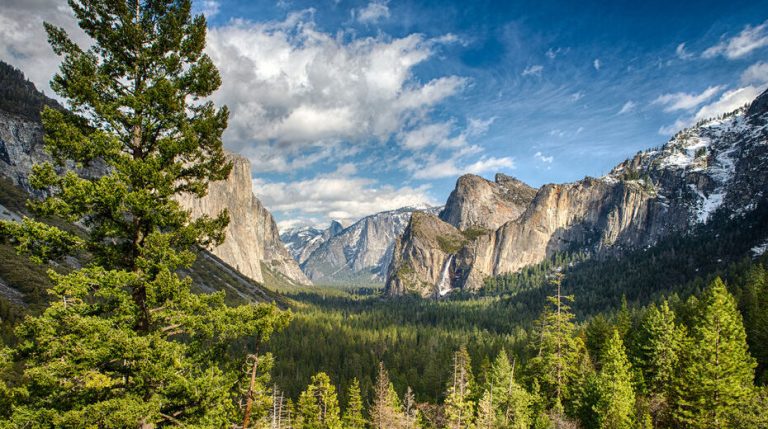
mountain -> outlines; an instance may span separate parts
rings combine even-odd
[[[529,201],[531,188],[517,181],[512,182],[514,198],[505,198],[498,187],[505,179],[497,180],[496,185],[469,175],[460,178],[440,219],[428,219],[429,227],[411,224],[398,241],[392,264],[388,269],[387,292],[393,295],[416,293],[424,297],[444,294],[453,289],[478,290],[487,277],[514,272],[561,253],[584,252],[593,255],[619,255],[631,250],[646,248],[673,234],[686,234],[711,220],[716,212],[724,212],[731,218],[750,212],[766,199],[765,191],[768,185],[768,91],[759,96],[751,105],[714,119],[703,121],[678,133],[663,146],[642,152],[616,166],[609,174],[600,178],[586,178],[577,182],[542,186]],[[465,239],[461,243],[456,240],[460,233]]]
[[[280,239],[277,226],[272,215],[253,194],[250,162],[247,158],[233,154],[227,154],[233,166],[228,180],[210,183],[207,196],[199,199],[186,195],[178,198],[182,205],[191,211],[193,218],[220,213],[224,209],[228,210],[230,217],[226,240],[219,246],[213,249],[212,253],[248,277],[260,283],[264,283],[266,270],[290,283],[301,285],[311,284],[287,250]]]
[[[314,283],[342,285],[347,284],[360,284],[371,285],[382,284],[386,277],[386,271],[390,263],[396,238],[402,234],[413,213],[421,211],[437,212],[439,208],[425,207],[421,208],[408,207],[395,210],[382,212],[365,217],[341,231],[325,233],[328,238],[321,237],[312,243],[321,242],[301,264],[301,268]]]
[[[280,237],[286,248],[295,260],[300,264],[306,261],[311,254],[322,244],[329,239],[341,232],[344,228],[340,222],[334,220],[327,229],[323,230],[309,226],[303,226],[291,228],[280,234]]]
[[[200,200],[194,200],[189,197],[180,198],[181,202],[192,211],[194,216],[205,214],[215,215],[225,208],[229,210],[230,221],[225,242],[213,251],[223,263],[228,264],[239,270],[252,281],[262,283],[266,278],[273,279],[279,283],[302,284],[311,283],[285,249],[279,238],[277,227],[272,216],[253,195],[250,165],[247,159],[236,155],[229,155],[234,165],[231,175],[227,180],[211,183],[207,196]],[[4,90],[13,96],[14,100],[0,102],[0,176],[6,177],[11,183],[33,196],[40,196],[40,192],[32,189],[29,183],[29,176],[33,164],[52,160],[43,148],[43,128],[37,111],[45,105],[61,108],[56,102],[46,97],[25,80],[21,72],[0,61],[0,77],[5,88],[21,88],[11,92]],[[104,174],[104,167],[96,165],[89,168],[85,173],[95,175]],[[264,269],[271,271],[268,275],[264,275]]]

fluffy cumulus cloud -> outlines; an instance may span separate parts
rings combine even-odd
[[[705,50],[702,55],[705,58],[712,58],[721,55],[729,59],[738,59],[743,57],[758,49],[768,46],[768,20],[755,27],[748,25],[737,35],[729,38],[724,38],[717,44]]]
[[[228,105],[232,112],[225,140],[231,148],[240,151],[260,151],[252,145],[267,146],[276,158],[274,165],[288,163],[297,146],[311,146],[323,142],[332,146],[339,141],[386,140],[439,103],[460,91],[466,85],[466,79],[455,76],[445,76],[421,83],[413,77],[412,68],[433,56],[438,45],[452,41],[451,37],[429,39],[417,34],[392,39],[384,36],[357,39],[318,31],[312,20],[312,10],[290,14],[286,21],[262,23],[236,20],[225,26],[210,30],[207,50],[222,73],[223,85],[215,95],[216,101]]]
[[[594,59],[593,62],[593,68],[597,71],[599,71],[601,69],[602,65],[602,63],[600,59]]]
[[[347,164],[340,166],[336,172],[306,180],[270,182],[254,179],[254,192],[269,209],[287,214],[289,219],[281,221],[281,228],[305,224],[325,225],[332,219],[340,220],[348,223],[368,214],[410,206],[438,205],[428,194],[429,186],[423,185],[419,187],[380,185],[374,180],[357,176],[355,167]]]
[[[366,6],[353,12],[353,15],[356,20],[361,23],[374,23],[390,17],[390,13],[388,5],[388,1],[373,1]]]
[[[664,94],[656,98],[652,103],[664,106],[664,111],[669,112],[680,110],[688,110],[696,107],[707,101],[720,92],[724,88],[721,86],[710,86],[702,92],[697,94],[693,93],[687,93],[681,92]]]

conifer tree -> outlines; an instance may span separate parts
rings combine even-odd
[[[414,393],[410,386],[407,388],[403,398],[403,407],[404,419],[402,427],[405,429],[416,429],[421,427],[421,415],[418,409]]]
[[[301,393],[298,403],[296,428],[303,429],[341,429],[342,425],[340,417],[340,413],[336,391],[335,387],[331,384],[330,379],[327,374],[321,372],[313,376],[310,384],[305,391]]]
[[[736,307],[735,301],[720,278],[716,278],[710,285],[701,299],[698,314],[692,330],[693,345],[677,385],[677,399],[675,418],[683,425],[695,428],[719,428],[732,427],[737,424],[734,417],[738,415],[740,410],[749,403],[753,392],[753,382],[755,362],[749,353],[742,318]]]
[[[620,334],[616,329],[605,347],[602,362],[602,366],[597,378],[599,397],[595,410],[599,427],[605,429],[629,429],[633,427],[634,421],[635,393],[631,384],[631,369]]]
[[[363,415],[363,405],[358,378],[354,378],[349,388],[347,406],[344,414],[343,421],[345,429],[363,429],[366,427],[367,423]]]
[[[529,427],[531,420],[531,406],[534,398],[515,380],[514,367],[510,363],[505,350],[501,349],[492,366],[490,373],[490,391],[497,417],[496,421],[499,427],[521,429]]]
[[[660,307],[650,306],[641,324],[640,329],[639,365],[643,373],[644,379],[649,391],[654,394],[668,396],[674,379],[678,370],[681,348],[683,347],[686,335],[684,327],[676,325],[674,312],[670,309],[667,302],[663,301]]]
[[[547,400],[549,406],[556,415],[562,415],[564,411],[563,400],[569,398],[571,385],[577,374],[580,355],[584,353],[585,347],[582,339],[575,336],[574,316],[566,302],[573,301],[573,296],[562,295],[562,274],[556,274],[552,282],[556,289],[556,295],[547,297],[548,304],[537,323],[538,335],[536,355],[531,361],[531,366],[536,377],[539,382],[542,394]]]
[[[474,385],[469,354],[463,345],[459,350],[454,353],[453,364],[453,374],[446,393],[445,408],[445,412],[448,429],[461,429],[473,427],[474,410],[475,406],[472,396]]]
[[[42,427],[148,427],[170,424],[225,427],[242,418],[236,404],[241,356],[233,356],[232,340],[250,336],[256,343],[267,339],[274,329],[286,324],[288,315],[269,305],[226,307],[223,293],[197,295],[190,292],[191,281],[177,273],[193,264],[196,248],[222,242],[228,214],[191,220],[175,199],[183,193],[204,197],[209,182],[226,178],[231,168],[223,152],[221,138],[229,112],[205,100],[221,83],[212,61],[203,53],[206,25],[204,16],[191,17],[191,0],[68,0],[80,26],[96,43],[86,50],[74,43],[63,29],[45,23],[50,44],[63,61],[50,86],[68,102],[69,111],[44,109],[45,147],[59,166],[77,167],[63,172],[50,163],[35,166],[30,180],[33,187],[46,192],[47,199],[31,205],[40,215],[55,216],[86,226],[80,236],[30,219],[0,225],[0,235],[12,236],[20,249],[39,262],[79,253],[86,266],[66,274],[53,274],[52,303],[42,315],[26,319],[17,330],[20,345],[14,350],[13,361],[24,364],[23,395],[17,395],[11,419],[18,427],[34,423]],[[78,167],[99,165],[104,173],[95,178]]]

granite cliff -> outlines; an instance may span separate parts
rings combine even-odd
[[[473,176],[464,176],[459,179],[440,218],[455,230],[443,225],[430,229],[429,234],[414,234],[424,228],[411,224],[398,240],[392,264],[388,271],[387,292],[393,296],[409,292],[432,297],[438,289],[444,294],[453,289],[475,290],[481,288],[486,277],[513,272],[558,253],[578,251],[594,254],[618,253],[651,245],[673,233],[686,233],[696,226],[709,222],[716,213],[724,212],[731,218],[754,209],[764,198],[768,184],[768,91],[752,103],[729,114],[701,122],[678,133],[661,147],[641,152],[618,165],[605,177],[585,179],[571,183],[546,185],[537,190],[505,176],[497,177],[495,183]],[[458,230],[467,242],[449,253],[436,244],[456,236]],[[446,272],[445,276],[435,276],[434,272]]]

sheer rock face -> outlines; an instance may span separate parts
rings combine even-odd
[[[385,281],[387,270],[390,264],[396,239],[403,233],[413,213],[419,210],[437,211],[433,208],[420,209],[408,207],[395,210],[382,212],[365,217],[341,231],[329,231],[339,226],[333,226],[324,232],[325,238],[301,264],[302,269],[313,282],[327,284],[381,284]]]
[[[460,177],[457,182],[454,191],[450,194],[444,210],[439,214],[442,220],[462,230],[470,228],[479,229],[495,230],[503,224],[520,216],[536,195],[537,190],[514,178],[498,173],[493,183],[479,176],[469,174]]]
[[[214,216],[226,209],[230,215],[230,219],[225,242],[213,249],[212,253],[248,277],[258,282],[263,282],[262,264],[298,284],[307,285],[311,283],[288,252],[280,239],[278,228],[271,214],[253,194],[250,161],[246,158],[230,153],[229,157],[233,164],[232,172],[227,180],[210,183],[207,196],[200,199],[187,195],[179,199],[182,206],[190,210],[194,219],[203,215]]]
[[[435,297],[446,294],[447,289],[441,289],[441,285],[450,285],[455,274],[453,267],[453,255],[467,243],[464,236],[459,230],[432,214],[419,212],[414,212],[402,236],[395,241],[393,259],[389,267],[386,286],[388,293],[393,295],[416,294],[425,297]]]
[[[685,232],[720,215],[735,217],[752,210],[765,200],[768,187],[768,91],[757,98],[751,105],[719,118],[705,121],[678,133],[662,147],[642,152],[618,165],[605,177],[587,178],[573,183],[545,185],[528,201],[529,189],[518,182],[514,186],[517,203],[507,204],[510,199],[500,197],[496,186],[505,181],[497,176],[496,184],[474,176],[462,176],[440,217],[464,231],[469,241],[461,248],[452,253],[450,287],[471,290],[482,288],[485,277],[514,272],[560,252],[585,251],[593,254],[614,253],[653,245],[660,239],[674,232]],[[433,256],[436,252],[444,259],[451,256],[437,252],[435,244],[417,234],[406,233],[398,241],[387,285],[389,294],[397,295],[417,289],[422,296],[428,296],[437,286],[434,271],[442,259]],[[410,289],[395,277],[403,270],[418,273],[410,279]]]

